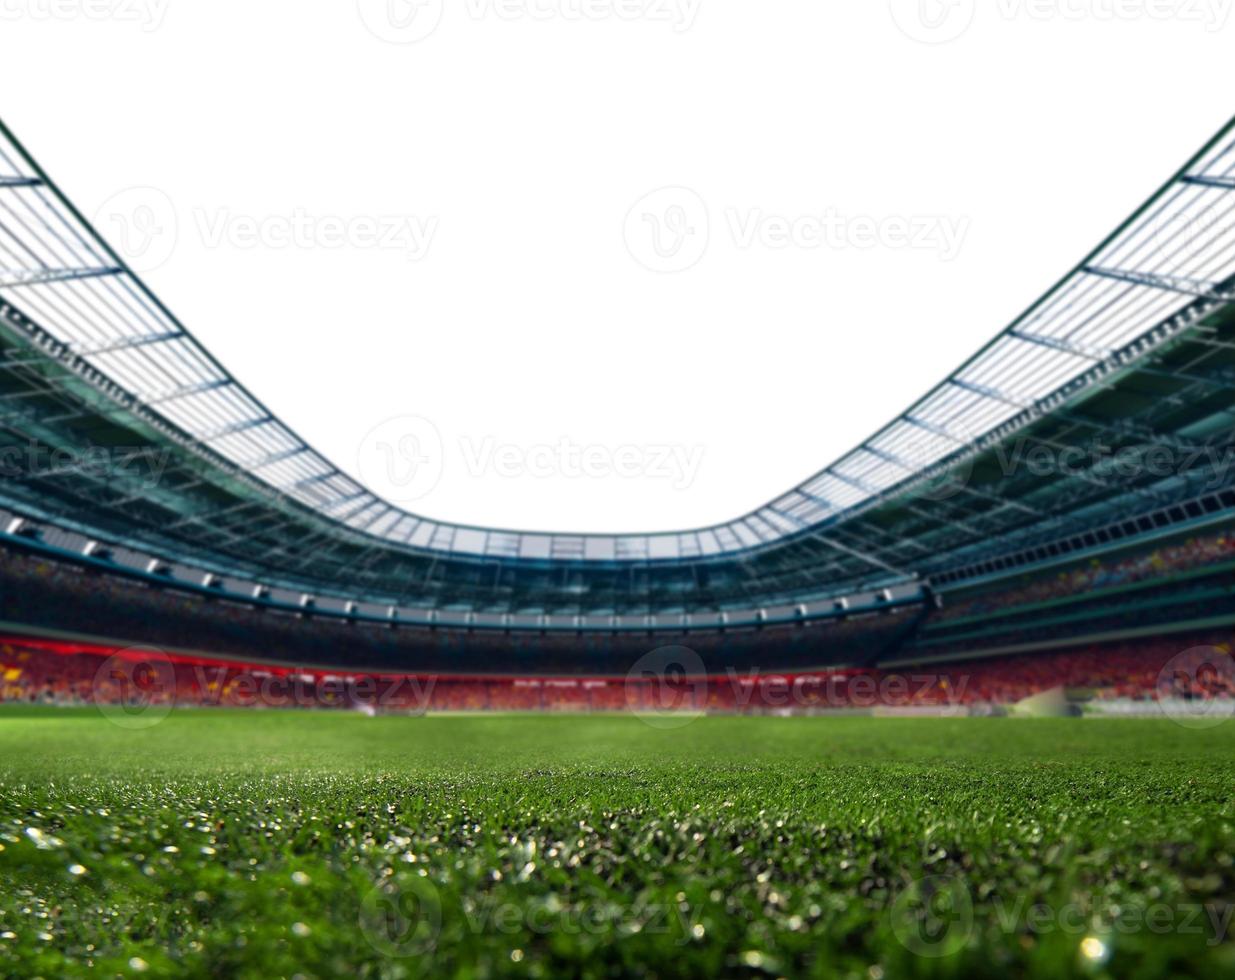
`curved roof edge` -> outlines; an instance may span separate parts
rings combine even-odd
[[[940,384],[848,454],[759,509],[723,524],[677,532],[612,534],[526,532],[439,522],[401,509],[381,499],[314,450],[223,367],[111,248],[0,120],[0,295],[36,317],[41,327],[209,456],[242,468],[276,492],[350,529],[396,546],[465,556],[611,562],[705,558],[750,550],[829,525],[966,452],[993,432],[1046,405],[1057,394],[1122,365],[1131,347],[1201,300],[1228,301],[1235,268],[1235,224],[1223,220],[1235,205],[1235,146],[1233,118],[1167,182],[1072,270]]]

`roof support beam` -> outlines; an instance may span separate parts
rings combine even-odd
[[[910,505],[906,509],[911,513],[923,520],[937,523],[958,529],[975,538],[980,538],[984,536],[984,532],[965,521],[945,513],[931,513],[915,505]],[[936,509],[942,511],[942,507]]]
[[[908,461],[904,460],[899,457],[876,448],[868,444],[863,444],[860,448],[864,451],[892,465],[911,473],[915,471],[916,467]]]
[[[1026,342],[1071,354],[1095,361],[1101,361],[1110,355],[1111,351],[1075,344],[1063,339],[1043,336],[1019,330],[1011,330],[1008,335]]]
[[[957,484],[957,488],[961,492],[995,504],[1003,507],[1010,508],[1037,517],[1047,516],[1045,511],[1024,503],[1017,499],[1002,495],[982,491],[972,486],[967,482],[963,481]]]
[[[229,386],[233,383],[230,379],[218,379],[211,381],[190,385],[151,399],[145,399],[145,405],[150,406],[163,404],[193,395]]]
[[[198,442],[206,444],[231,435],[263,426],[274,421],[270,415],[263,415],[252,419],[244,420],[195,436]]]
[[[125,270],[118,267],[99,267],[97,268],[73,268],[28,270],[20,269],[11,269],[0,272],[0,288],[9,289],[74,280],[112,276],[120,274]]]
[[[792,524],[799,529],[804,528],[810,525],[801,519],[779,508],[769,505],[766,509],[771,511],[777,515],[782,519]]]
[[[828,471],[829,475],[838,480],[866,493],[872,494],[876,494],[880,492],[877,488],[859,479],[846,476],[837,472],[833,469]]]
[[[184,336],[180,331],[169,331],[164,333],[146,334],[141,334],[93,346],[71,347],[73,355],[79,357],[93,357],[173,340]]]
[[[910,574],[876,557],[854,548],[843,544],[831,537],[818,534],[813,537],[821,543],[851,557],[855,558],[870,565],[906,578],[911,578]]]
[[[1016,399],[1008,393],[992,388],[957,378],[952,378],[947,382],[953,386],[978,395],[1022,410],[1031,407],[1029,404]]]
[[[247,469],[252,471],[272,465],[301,455],[310,451],[307,446],[301,446],[273,453],[242,464]]]
[[[909,415],[903,416],[905,422],[918,428],[947,439],[958,445],[966,445],[967,441],[958,437],[945,428],[915,416]]]
[[[341,505],[353,502],[359,499],[371,496],[367,490],[361,490],[323,505],[322,508],[323,512],[331,512],[337,510]]]
[[[1196,185],[1227,190],[1235,190],[1235,176],[1223,175],[1187,175],[1179,179],[1181,183]]]
[[[828,513],[834,512],[837,508],[836,505],[822,497],[805,489],[803,485],[792,491],[823,508]],[[717,542],[720,547],[722,552],[726,550],[726,546],[719,539]]]
[[[1093,266],[1085,266],[1084,271],[1092,275],[1142,286],[1208,299],[1222,299],[1226,298],[1215,283],[1187,277],[1163,275],[1153,273],[1137,272]]]
[[[331,469],[324,472],[308,477],[281,488],[282,492],[295,492],[307,487],[324,481],[333,477],[337,474],[337,470]]]

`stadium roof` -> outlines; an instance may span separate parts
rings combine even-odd
[[[956,505],[920,489],[1082,396],[1110,386],[1133,367],[1212,326],[1229,302],[1235,274],[1235,146],[1231,123],[1086,258],[942,383],[845,456],[761,508],[725,524],[673,533],[612,535],[532,533],[438,522],[386,503],[323,457],[227,372],[98,234],[0,122],[0,313],[27,350],[9,350],[5,370],[27,371],[32,358],[58,362],[62,374],[41,373],[40,384],[76,405],[50,421],[78,426],[91,415],[96,429],[76,433],[92,444],[110,437],[97,423],[124,418],[172,445],[199,482],[241,481],[247,489],[236,499],[163,501],[192,535],[191,558],[224,571],[346,589],[338,572],[347,568],[367,596],[399,597],[393,554],[447,564],[453,559],[497,563],[491,588],[477,577],[473,599],[461,599],[446,588],[415,593],[426,603],[485,605],[480,596],[505,590],[500,569],[544,564],[572,567],[734,562],[745,585],[734,594],[752,601],[910,577],[930,567],[937,547],[890,542],[860,521],[872,509],[906,498],[940,513]],[[310,557],[290,565],[285,548],[241,555],[235,539],[273,513],[290,525],[314,513],[315,538],[336,536],[338,549],[364,547],[363,557],[314,568]],[[121,535],[127,543],[177,550],[165,520],[127,527],[98,514],[44,508],[44,516]],[[792,555],[794,587],[765,588],[753,556],[771,551]],[[589,592],[591,587],[562,579],[558,603],[523,602],[525,608],[548,608]],[[616,609],[625,586],[611,575],[597,608]],[[181,492],[168,486],[122,502],[130,508]],[[689,608],[690,580],[664,606]],[[1021,503],[1018,511],[1058,517],[1053,507]],[[8,502],[30,509],[30,493],[13,492]],[[29,392],[12,391],[10,404],[29,405]],[[1122,422],[1136,425],[1137,405]],[[1215,380],[1195,381],[1211,394]],[[694,573],[696,593],[709,595]]]

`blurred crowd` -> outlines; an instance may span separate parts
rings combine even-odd
[[[186,651],[199,651],[243,661],[271,661],[343,669],[352,663],[368,670],[405,671],[412,668],[437,673],[488,673],[509,670],[511,664],[532,664],[544,674],[622,675],[642,656],[658,646],[686,643],[713,666],[738,668],[764,665],[774,648],[777,669],[804,669],[838,663],[868,663],[896,648],[914,630],[925,611],[909,607],[803,627],[787,625],[707,633],[663,632],[556,632],[438,629],[370,622],[352,624],[333,618],[254,608],[246,604],[104,574],[39,556],[0,549],[0,621]]]
[[[1060,687],[1098,700],[1232,698],[1230,632],[1213,634],[1216,625],[1235,618],[1235,533],[1222,532],[1012,581],[937,611],[909,608],[807,626],[787,625],[685,634],[466,631],[374,623],[352,624],[318,615],[272,610],[83,568],[31,553],[0,549],[0,619],[13,625],[13,638],[0,644],[0,700],[60,704],[312,707],[383,712],[522,710],[556,711],[679,710],[762,712],[1003,705]],[[649,671],[645,660],[656,650],[684,648],[695,670]],[[1218,652],[1211,663],[1181,669],[1177,658],[1191,647]],[[892,659],[942,664],[896,672],[877,667]],[[1049,613],[1031,604],[1063,596],[1075,597]],[[1152,580],[1154,585],[1132,594],[1102,590]],[[40,629],[81,638],[35,641]],[[1036,652],[991,656],[1031,642]],[[1142,638],[1109,643],[1131,633]]]
[[[1075,700],[1235,699],[1235,669],[1230,634],[1209,633],[1102,645],[1071,650],[888,670],[868,668],[789,674],[750,671],[700,676],[670,672],[614,677],[570,678],[341,673],[168,656],[160,651],[91,649],[59,642],[11,639],[0,643],[0,701],[31,704],[124,706],[138,711],[160,706],[201,707],[327,708],[382,713],[420,713],[428,711],[706,711],[724,713],[804,713],[856,709],[973,708],[1013,704],[1046,691],[1063,690]]]
[[[945,703],[957,698],[967,704],[1012,704],[1043,692],[1062,689],[1077,697],[1104,700],[1122,699],[1139,701],[1166,697],[1188,699],[1235,698],[1235,665],[1230,632],[1171,636],[1097,645],[1070,650],[1013,655],[942,665],[938,690],[923,700]]]
[[[1235,532],[1224,530],[1215,534],[1190,538],[1184,541],[1133,552],[1117,558],[1093,558],[1086,562],[1057,572],[1023,576],[996,590],[977,596],[948,603],[942,617],[952,619],[1134,583],[1224,562],[1235,562]]]

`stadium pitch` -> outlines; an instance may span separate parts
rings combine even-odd
[[[473,975],[846,976],[871,980],[907,976],[1235,976],[1232,910],[1235,897],[1235,724],[1194,731],[1165,720],[702,717],[691,721],[610,716],[369,717],[331,712],[179,711],[148,728],[126,728],[96,711],[6,708],[0,715],[0,972],[6,975]]]

